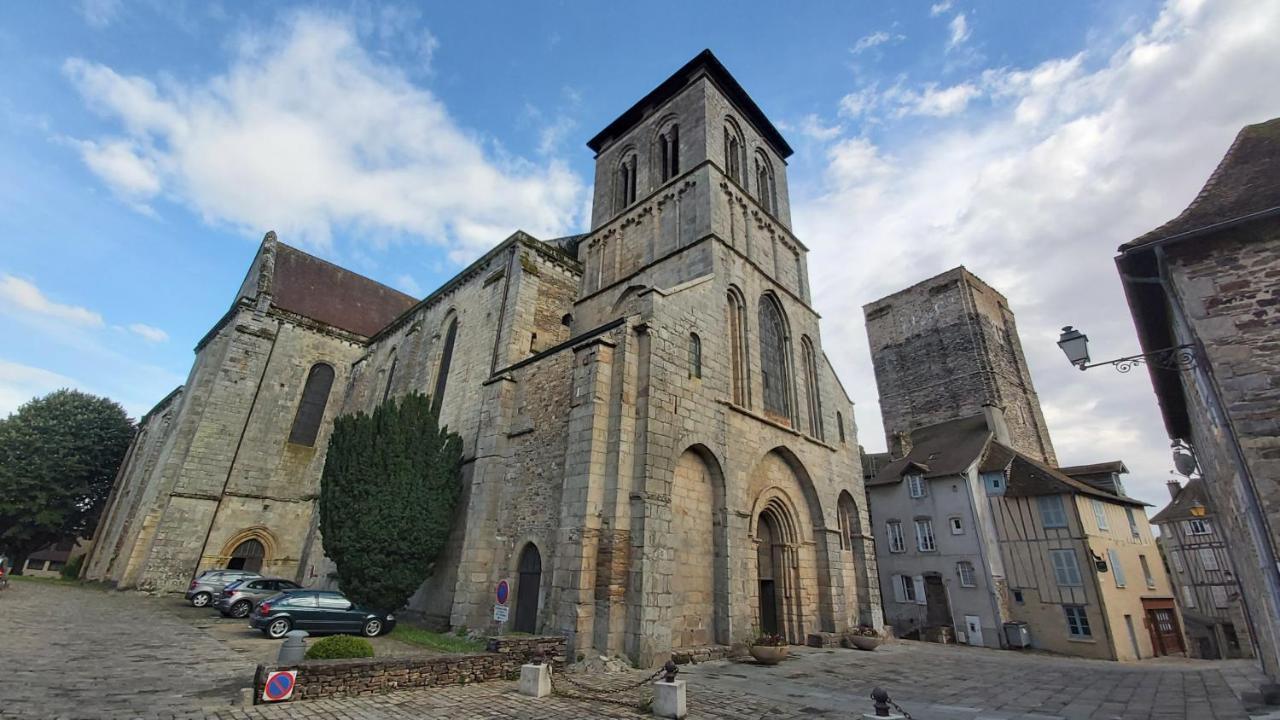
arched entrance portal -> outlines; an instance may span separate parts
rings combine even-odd
[[[759,544],[757,549],[758,555],[758,593],[760,626],[763,634],[772,635],[779,633],[777,606],[777,594],[775,580],[775,557],[777,545],[775,539],[778,533],[771,518],[766,514],[760,514],[756,533]]]
[[[263,566],[265,551],[263,544],[257,539],[250,538],[238,544],[231,554],[227,567],[228,569],[243,570],[254,572],[260,572]]]
[[[800,543],[793,514],[782,499],[778,497],[770,500],[759,514],[756,523],[758,594],[760,628],[763,633],[781,635],[791,643],[804,643],[806,598],[800,574]]]
[[[539,606],[540,580],[542,568],[540,554],[534,543],[528,543],[520,555],[518,567],[518,579],[514,630],[518,632],[535,633]]]

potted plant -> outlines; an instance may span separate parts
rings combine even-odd
[[[874,627],[864,624],[849,630],[846,634],[847,643],[860,650],[873,651],[882,643],[882,638],[879,633]]]
[[[752,642],[749,648],[749,652],[756,661],[765,665],[776,665],[787,657],[789,649],[787,641],[781,636],[776,634],[766,634],[760,636]]]

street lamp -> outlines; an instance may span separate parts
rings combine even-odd
[[[1197,363],[1197,355],[1194,344],[1183,344],[1146,353],[1090,364],[1090,356],[1088,350],[1088,336],[1071,326],[1063,327],[1058,343],[1070,363],[1082,371],[1102,365],[1113,365],[1120,373],[1127,373],[1138,365],[1149,364],[1159,368],[1171,370],[1194,369]]]
[[[1207,512],[1207,507],[1198,499],[1193,502],[1189,508],[1190,514],[1194,517],[1201,518],[1205,516]]]

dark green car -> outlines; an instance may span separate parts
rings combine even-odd
[[[263,632],[267,637],[275,639],[283,638],[290,630],[296,629],[318,634],[359,634],[372,637],[391,631],[396,623],[393,614],[382,614],[357,607],[339,591],[295,590],[278,594],[261,601],[250,616],[250,626]]]

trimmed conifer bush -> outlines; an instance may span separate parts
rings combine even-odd
[[[305,658],[309,660],[365,658],[374,657],[374,650],[372,644],[364,638],[347,635],[336,635],[321,639],[308,647]]]
[[[320,484],[320,526],[325,554],[336,563],[340,589],[357,605],[388,614],[401,609],[426,578],[430,567],[443,548],[450,532],[461,487],[462,438],[438,425],[438,411],[427,396],[415,393],[383,403],[370,415],[363,413],[336,419]]]

